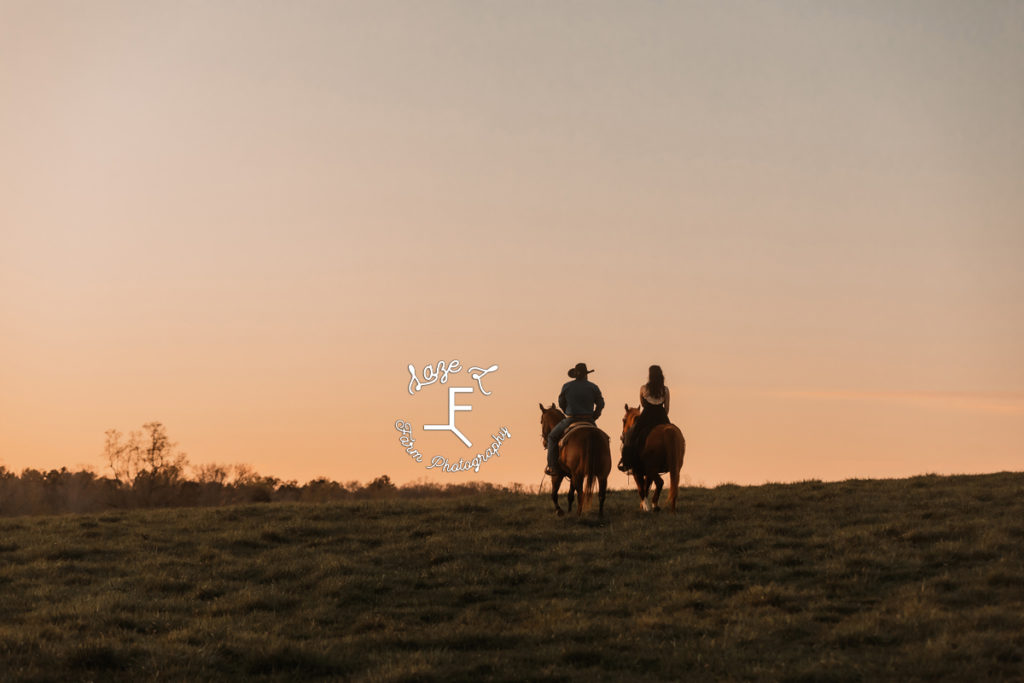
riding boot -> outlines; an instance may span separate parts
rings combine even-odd
[[[623,449],[617,468],[624,473],[628,473],[632,468],[631,464],[632,460],[632,450],[631,446],[627,444]]]
[[[558,461],[558,457],[559,455],[557,439],[552,439],[550,443],[547,455],[547,461],[544,473],[548,476],[556,476],[559,470]]]

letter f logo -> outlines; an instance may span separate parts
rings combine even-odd
[[[452,431],[464,444],[468,448],[472,446],[471,442],[459,431],[455,425],[455,413],[458,411],[472,411],[472,405],[460,405],[455,402],[457,393],[473,393],[472,387],[449,387],[449,419],[447,424],[439,425],[423,425],[424,430],[435,431]]]

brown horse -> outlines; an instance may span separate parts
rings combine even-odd
[[[651,505],[648,500],[651,484],[655,484],[656,488],[653,498],[653,510],[660,510],[658,503],[664,482],[659,473],[670,473],[670,503],[672,511],[675,512],[680,472],[683,463],[685,451],[685,440],[679,428],[671,424],[662,424],[653,428],[647,438],[640,453],[635,456],[632,465],[632,472],[641,498],[643,511],[650,511]],[[631,408],[626,403],[622,439],[624,446],[628,432],[634,425],[640,414],[640,408]]]
[[[578,515],[582,514],[592,494],[594,481],[597,480],[599,488],[599,515],[603,515],[608,476],[611,469],[611,457],[608,435],[595,426],[578,428],[564,438],[558,461],[561,468],[568,471],[569,476],[561,472],[551,476],[552,486],[551,496],[556,512],[560,516],[564,514],[558,503],[558,494],[563,478],[570,476],[570,488],[568,492],[568,509],[571,513],[575,493],[579,495]],[[538,404],[541,410],[542,442],[546,448],[548,434],[566,416],[553,404],[547,409],[542,404]]]

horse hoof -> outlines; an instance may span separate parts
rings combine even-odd
[[[556,511],[556,515],[560,517],[565,515],[563,514],[565,514],[563,510],[561,509],[557,509]]]
[[[661,509],[658,505],[654,505],[653,508],[653,512],[660,512],[661,510]]]

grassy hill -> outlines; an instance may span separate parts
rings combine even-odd
[[[361,680],[574,680],[747,679],[848,681],[1024,679],[1024,474],[1004,474],[680,490],[680,513],[641,514],[634,493],[610,493],[606,516],[554,517],[547,496],[523,495],[329,504],[283,504],[0,519],[0,680],[105,680],[267,678],[286,680],[322,677]]]

